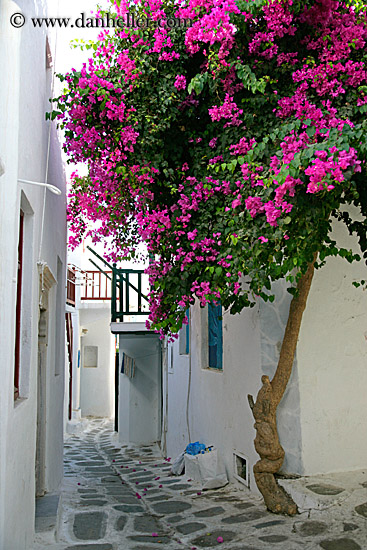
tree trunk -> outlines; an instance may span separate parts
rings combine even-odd
[[[257,485],[264,498],[267,507],[271,512],[292,515],[297,514],[297,506],[283,488],[278,485],[274,475],[280,468],[283,462],[285,453],[279,441],[276,419],[276,410],[283,396],[291,374],[303,313],[305,308],[314,272],[314,263],[318,254],[315,254],[313,260],[308,266],[306,273],[301,276],[297,284],[298,294],[291,300],[289,314],[276,371],[271,382],[268,376],[262,376],[262,386],[258,393],[255,404],[252,396],[247,396],[255,419],[256,438],[254,442],[256,450],[260,456],[260,460],[254,465],[254,474]]]

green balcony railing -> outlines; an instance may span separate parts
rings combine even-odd
[[[143,291],[148,292],[149,286],[149,277],[143,270],[119,269],[114,264],[112,272],[111,316],[112,322],[123,321],[125,316],[145,316],[149,315],[148,297]]]
[[[91,247],[87,246],[88,250],[94,254],[110,271],[105,271],[91,259],[90,262],[111,281],[111,322],[124,321],[124,316],[149,316],[149,303],[147,295],[150,289],[149,282],[149,277],[143,270],[123,269],[117,268],[115,263],[112,267],[107,261],[94,251]],[[112,272],[112,281],[111,279],[111,270]]]

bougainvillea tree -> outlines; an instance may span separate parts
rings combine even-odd
[[[135,257],[138,243],[145,242],[152,258],[148,271],[151,281],[149,325],[164,336],[176,333],[185,320],[185,310],[198,299],[201,306],[219,299],[223,307],[235,314],[261,300],[272,300],[272,282],[283,278],[293,296],[276,373],[271,381],[265,375],[256,401],[249,397],[256,423],[255,447],[261,458],[254,467],[255,479],[269,509],[293,515],[297,508],[273,477],[282,465],[284,454],[276,430],[276,409],[284,393],[291,372],[300,326],[315,266],[321,268],[328,256],[340,256],[351,262],[360,256],[338,246],[330,233],[334,218],[358,236],[362,256],[366,256],[367,241],[366,142],[367,80],[366,65],[367,9],[356,1],[316,0],[140,0],[114,5],[108,17],[115,22],[115,29],[102,29],[98,43],[91,45],[92,57],[80,72],[73,70],[63,77],[67,86],[51,116],[58,118],[66,134],[65,148],[71,162],[85,162],[89,169],[87,177],[73,176],[69,208],[72,247],[77,245],[86,231],[97,241],[108,239],[107,255],[112,261]],[[355,220],[351,214],[351,205],[360,212]],[[99,11],[101,27],[107,12]],[[96,223],[87,231],[89,221]]]

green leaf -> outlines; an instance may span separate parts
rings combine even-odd
[[[188,93],[191,94],[193,90],[194,92],[195,90],[196,95],[200,95],[204,87],[204,86],[208,79],[208,73],[206,72],[202,74],[198,74],[193,77],[188,86]]]

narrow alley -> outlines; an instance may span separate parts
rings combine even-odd
[[[365,531],[365,518],[346,502],[336,507],[301,514],[294,518],[276,516],[266,511],[262,500],[249,492],[236,490],[234,486],[203,492],[185,477],[171,477],[169,460],[162,459],[158,447],[143,446],[137,447],[119,445],[110,420],[87,420],[85,431],[79,435],[72,435],[65,441],[65,475],[57,518],[55,503],[58,497],[49,495],[39,500],[36,521],[36,542],[33,550],[149,550],[160,546],[166,549],[195,549],[220,547],[224,550],[266,550],[272,548],[293,550],[297,548],[335,550],[356,550],[366,548]]]

